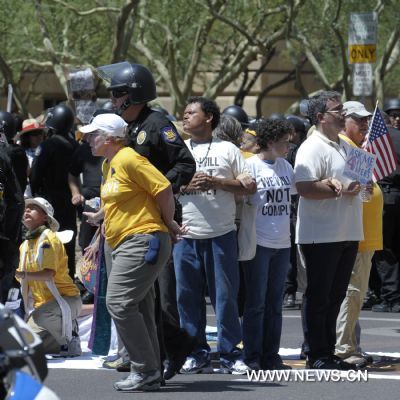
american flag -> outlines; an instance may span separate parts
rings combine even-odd
[[[373,174],[374,180],[378,181],[389,175],[396,170],[397,162],[396,157],[391,138],[379,108],[376,108],[365,144],[363,145],[364,149],[377,156]]]

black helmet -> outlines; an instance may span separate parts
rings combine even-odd
[[[242,128],[247,128],[249,125],[249,119],[247,114],[243,109],[243,108],[237,105],[230,105],[223,110],[222,114],[231,116],[237,120],[242,126]]]
[[[268,119],[273,120],[284,120],[285,118],[286,117],[282,114],[277,112],[272,112],[274,113],[271,113],[269,117],[268,118]]]
[[[300,132],[304,134],[306,131],[305,122],[304,124],[304,119],[295,115],[288,115],[287,117],[286,115],[286,120],[293,126],[296,132]]]
[[[4,111],[0,111],[0,131],[4,132],[5,135],[8,141],[11,141],[14,137],[16,133],[16,123],[15,119],[11,113]]]
[[[69,107],[64,104],[60,104],[48,110],[47,118],[45,123],[46,127],[51,129],[57,134],[66,136],[71,130],[73,126],[74,120],[74,115],[72,111]]]
[[[129,94],[129,104],[144,104],[156,98],[157,97],[155,80],[151,72],[144,66],[140,64],[125,62],[99,67],[97,70],[100,76],[104,79],[110,82],[110,86],[106,89],[119,92],[125,92]]]
[[[392,110],[400,110],[400,99],[398,98],[393,98],[385,101],[384,106],[384,111],[387,113],[391,111]]]

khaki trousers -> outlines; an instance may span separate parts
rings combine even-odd
[[[375,251],[358,252],[351,276],[347,291],[346,296],[341,306],[337,321],[337,340],[335,348],[335,354],[343,358],[360,355],[361,351],[359,343],[359,338],[356,332],[358,321],[364,298],[367,292],[370,272],[371,268],[371,261]]]
[[[65,337],[62,337],[62,318],[61,309],[55,299],[44,304],[33,311],[29,318],[27,323],[32,329],[36,333],[41,337],[46,354],[47,352],[52,354],[59,353],[61,346],[66,344]],[[63,299],[67,302],[71,309],[72,322],[78,317],[82,307],[82,302],[80,296],[63,296]]]

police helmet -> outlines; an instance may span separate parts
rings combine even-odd
[[[243,109],[243,108],[237,105],[230,105],[223,110],[222,114],[231,116],[234,118],[241,124],[242,128],[247,128],[249,125],[249,119],[247,114]]]
[[[57,134],[66,136],[71,130],[73,126],[74,120],[74,115],[72,111],[69,107],[64,104],[60,104],[48,110],[47,118],[45,123],[46,127],[51,129]]]
[[[268,119],[275,120],[284,120],[285,118],[286,117],[282,114],[277,112],[272,112],[274,113],[271,113],[269,117],[268,118]]]
[[[400,110],[400,98],[393,98],[385,101],[384,106],[384,111],[387,113],[393,110]]]
[[[306,129],[303,118],[301,118],[295,115],[288,115],[287,114],[286,119],[294,128],[296,132],[298,132],[305,133]]]
[[[114,97],[118,97],[118,92],[129,94],[129,104],[143,104],[155,99],[157,97],[155,80],[151,72],[144,66],[140,64],[130,63],[125,61],[120,63],[110,65],[97,68],[99,75],[104,79],[110,82],[110,85],[107,89],[113,92]]]
[[[11,113],[4,111],[0,111],[0,131],[2,131],[5,135],[8,141],[12,140],[14,137],[16,133],[16,123],[15,119]]]

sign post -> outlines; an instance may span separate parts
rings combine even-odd
[[[369,12],[367,13],[351,13],[349,21],[349,36],[348,40],[349,50],[349,63],[354,64],[353,73],[353,94],[356,96],[368,96],[372,95],[372,88],[373,76],[371,64],[376,62],[377,57],[376,52],[377,30],[377,12]]]

